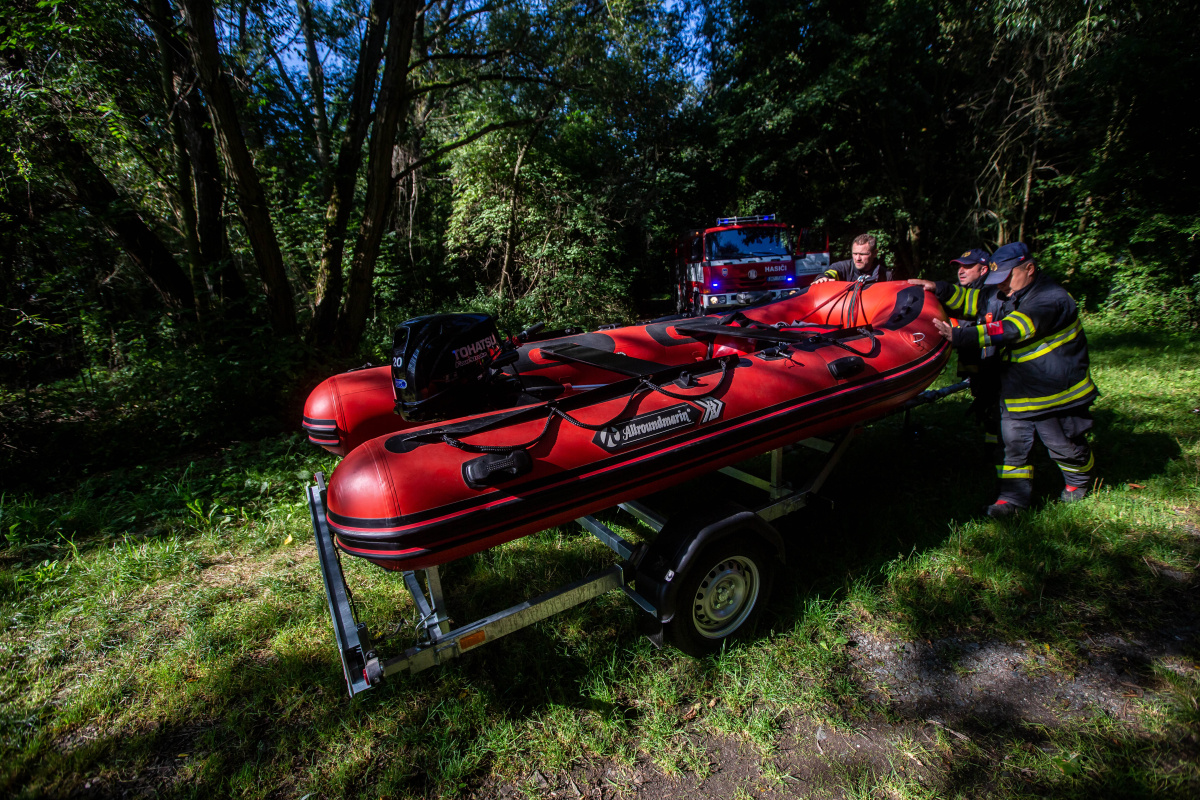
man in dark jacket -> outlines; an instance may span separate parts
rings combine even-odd
[[[960,379],[968,379],[973,400],[971,410],[984,428],[984,442],[988,457],[998,463],[1003,462],[1003,449],[1000,445],[1000,413],[999,390],[1000,359],[996,346],[989,346],[981,349],[973,344],[957,347],[957,374]],[[971,249],[949,262],[956,267],[959,286],[970,289],[983,289],[992,256],[984,249]],[[964,321],[973,324],[987,324],[998,314],[1001,301],[993,294],[986,308],[977,308],[977,313]]]
[[[962,318],[973,318],[994,299],[1001,301],[992,322],[955,328],[937,319],[934,323],[941,335],[957,347],[999,347],[1001,360],[1000,382],[1001,432],[1005,450],[1004,463],[997,468],[1000,481],[999,498],[986,510],[990,517],[1006,517],[1029,506],[1032,499],[1032,468],[1028,463],[1035,437],[1041,440],[1061,470],[1066,485],[1060,499],[1069,503],[1083,498],[1088,492],[1094,461],[1086,436],[1093,424],[1089,409],[1099,393],[1090,376],[1087,343],[1074,300],[1062,287],[1040,272],[1025,243],[1015,242],[1003,246],[994,253],[983,289],[964,288],[943,282],[911,280],[937,295],[951,313]]]
[[[853,281],[862,280],[866,283],[893,280],[893,270],[886,270],[878,258],[876,236],[864,234],[855,238],[852,244],[851,259],[833,263],[812,284],[830,281]]]

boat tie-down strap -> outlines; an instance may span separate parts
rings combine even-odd
[[[837,329],[819,333],[799,333],[788,330],[788,326],[778,327],[752,321],[746,327],[716,322],[708,324],[676,325],[676,331],[698,338],[724,336],[732,338],[773,342],[781,344],[791,344],[815,346],[826,344],[838,347],[863,357],[874,357],[880,349],[878,339],[879,331],[870,325]],[[871,348],[866,352],[859,351],[840,340],[856,336],[868,336],[872,342]]]
[[[727,355],[686,365],[671,366],[650,374],[632,377],[558,401],[551,401],[532,407],[494,416],[486,420],[445,428],[439,428],[412,434],[398,434],[388,439],[384,446],[391,452],[404,452],[422,444],[443,443],[466,452],[485,454],[494,453],[508,453],[533,447],[544,437],[555,416],[576,427],[591,430],[599,430],[612,424],[626,413],[636,397],[644,391],[655,391],[669,397],[686,401],[700,400],[717,392],[725,383],[740,358],[735,355]],[[463,441],[464,437],[486,432],[500,427],[539,418],[544,413],[546,422],[536,436],[527,442],[509,445],[478,445]],[[613,418],[603,423],[591,424],[577,419],[569,413],[624,395],[629,394],[625,404]],[[664,385],[679,381],[685,386],[694,385],[694,376],[710,374],[719,370],[721,376],[708,389],[696,394],[680,394],[666,389]]]
[[[540,352],[545,357],[561,361],[572,362],[598,367],[605,370],[632,377],[638,377],[655,373],[665,369],[668,365],[636,358],[620,353],[604,351],[588,346],[571,343],[565,343],[541,348]]]

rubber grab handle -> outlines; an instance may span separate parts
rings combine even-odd
[[[507,453],[489,453],[464,463],[462,469],[463,478],[468,487],[475,489],[484,489],[526,474],[532,470],[533,460],[526,450],[514,450]]]

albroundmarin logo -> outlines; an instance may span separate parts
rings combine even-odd
[[[597,432],[593,439],[594,443],[610,453],[691,425],[702,419],[706,422],[717,418],[724,404],[714,398],[703,398],[700,402],[704,409],[700,409],[688,404],[679,404],[638,416],[606,427]]]

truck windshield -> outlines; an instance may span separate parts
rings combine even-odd
[[[706,234],[706,243],[709,259],[731,259],[758,256],[780,256],[787,255],[789,251],[785,237],[786,229],[774,227],[744,227]]]

